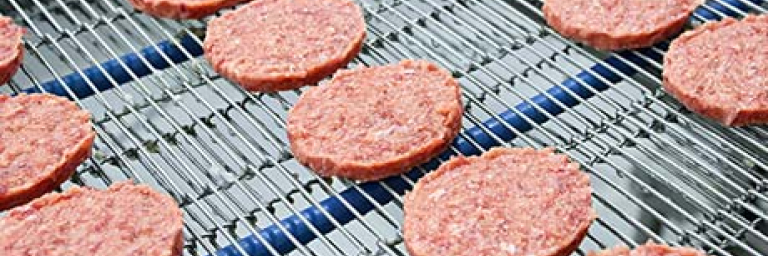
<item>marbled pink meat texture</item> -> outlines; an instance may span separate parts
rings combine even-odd
[[[459,132],[463,110],[460,87],[449,72],[429,62],[408,60],[395,64],[341,71],[329,82],[309,90],[303,94],[288,115],[288,133],[293,153],[298,160],[324,176],[337,176],[359,180],[374,180],[402,173],[428,160],[446,148]]]
[[[52,193],[35,200],[26,205],[15,208],[0,220],[0,255],[51,256],[94,255],[123,256],[177,256],[181,254],[183,243],[182,231],[183,225],[182,213],[173,199],[154,191],[146,186],[123,182],[111,186],[105,190],[78,187],[70,189],[62,193]]]
[[[580,243],[596,216],[591,203],[591,189],[588,176],[579,170],[578,164],[570,162],[566,155],[556,154],[550,149],[537,150],[524,148],[516,149],[495,148],[478,157],[456,157],[444,163],[435,171],[426,175],[405,198],[404,238],[408,251],[414,256],[450,255],[455,256],[566,256],[571,254]]]
[[[366,26],[361,9],[352,0],[256,0],[209,22],[204,46],[205,56],[217,72],[249,90],[266,92],[293,89],[304,85],[316,83],[344,66],[358,54],[364,41]]]
[[[672,43],[664,61],[664,88],[689,109],[728,126],[738,126],[768,123],[768,60],[768,16],[749,16],[740,21],[729,18],[719,22],[712,22],[686,33]]]
[[[249,0],[128,0],[134,7],[136,9],[148,14],[159,17],[178,19],[199,19],[211,15],[224,8],[233,6]]]
[[[560,33],[565,36],[603,50],[615,50],[647,47],[673,36],[681,30],[696,7],[701,4],[703,0],[545,0],[543,12],[548,24]]]
[[[0,86],[8,82],[18,70],[21,65],[23,58],[23,44],[22,37],[25,32],[24,28],[17,25],[9,17],[0,16]]]
[[[0,210],[25,203],[56,188],[73,174],[76,169],[90,154],[95,136],[90,120],[90,114],[78,107],[68,99],[45,94],[11,96],[0,95]]]

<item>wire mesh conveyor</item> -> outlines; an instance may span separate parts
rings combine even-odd
[[[153,18],[135,11],[123,0],[5,0],[0,3],[0,12],[28,28],[25,63],[8,86],[0,87],[1,93],[46,92],[68,97],[92,112],[98,137],[94,154],[63,189],[76,184],[103,188],[116,181],[133,179],[174,195],[185,211],[185,255],[406,255],[401,236],[402,196],[418,178],[452,155],[474,155],[494,146],[554,147],[578,161],[593,179],[594,203],[599,215],[577,254],[620,244],[636,245],[646,241],[698,247],[714,255],[764,255],[768,253],[768,173],[768,128],[756,127],[728,129],[689,113],[660,89],[661,58],[668,43],[647,49],[614,53],[598,52],[566,40],[544,25],[539,0],[474,0],[362,1],[370,31],[364,50],[352,65],[378,65],[406,58],[428,58],[451,70],[464,87],[465,116],[463,132],[448,151],[435,160],[401,176],[374,183],[359,184],[344,180],[321,178],[292,159],[285,134],[286,113],[302,91],[298,90],[271,94],[250,94],[215,74],[201,56],[206,21],[173,21]],[[742,17],[748,13],[764,13],[768,8],[761,0],[709,0],[691,18],[690,27],[728,16]]]

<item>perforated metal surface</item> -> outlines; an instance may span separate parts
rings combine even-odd
[[[0,87],[2,93],[58,88],[57,93],[70,97],[93,113],[98,137],[94,155],[63,188],[76,184],[101,187],[120,180],[133,179],[173,195],[185,210],[186,255],[288,254],[307,255],[406,255],[400,234],[402,219],[402,190],[435,165],[427,165],[408,175],[372,186],[334,179],[321,179],[292,159],[284,129],[286,114],[301,90],[271,94],[249,94],[214,73],[198,55],[206,21],[179,22],[153,18],[137,12],[124,0],[6,0],[0,3],[0,12],[30,29],[25,39],[27,53],[24,65],[8,86]],[[407,58],[431,59],[452,71],[462,84],[467,111],[464,120],[465,132],[450,151],[464,155],[495,144],[509,146],[556,147],[582,164],[593,180],[595,207],[600,215],[577,254],[622,243],[633,245],[651,240],[663,243],[700,247],[715,255],[762,255],[768,253],[766,177],[768,131],[763,127],[727,129],[689,113],[659,89],[662,47],[617,54],[599,53],[569,42],[544,25],[537,0],[362,1],[369,27],[367,45],[353,65],[379,65]],[[759,1],[713,0],[697,12],[690,26],[723,14],[765,13]],[[360,197],[343,197],[335,207],[325,207],[327,199],[352,192]],[[312,214],[297,215],[290,224],[278,220],[293,216],[309,206]],[[608,63],[600,69],[593,68],[595,63]],[[89,88],[97,93],[86,97]]]

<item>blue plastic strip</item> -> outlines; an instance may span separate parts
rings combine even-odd
[[[364,197],[364,193],[375,199],[378,204],[385,204],[390,202],[395,198],[379,182],[361,184],[360,189],[364,192],[356,189],[349,189],[342,192],[339,197],[332,197],[320,202],[320,206],[339,223],[344,224],[354,220],[356,216],[341,202],[342,198],[362,215],[374,209],[374,204]],[[259,235],[280,253],[287,253],[297,248],[275,224],[260,231]],[[311,241],[317,237],[298,216],[291,216],[281,221],[281,225],[303,245]],[[299,213],[310,222],[313,227],[324,233],[332,231],[336,228],[318,207],[310,207]],[[526,121],[524,117],[510,110],[500,114],[500,119],[520,132],[530,131],[534,126]],[[465,135],[473,140],[486,149],[500,145],[495,139],[478,126],[465,131]],[[263,244],[259,242],[257,238],[250,236],[241,240],[239,244],[249,255],[260,256],[266,256],[270,253]],[[502,139],[508,141],[515,138],[514,133],[496,118],[483,122],[484,127]],[[532,102],[552,115],[556,115],[566,111],[550,98],[543,95],[539,95],[532,98]],[[548,122],[547,116],[528,103],[520,103],[514,107],[519,112],[538,123]],[[577,105],[579,101],[568,94],[560,87],[553,87],[545,92],[569,107]],[[453,146],[464,155],[477,155],[482,151],[460,136],[453,141]],[[563,82],[563,86],[582,97],[586,99],[595,95],[575,79],[570,79]],[[601,81],[586,71],[576,74],[578,78],[600,91],[608,89],[610,85]],[[400,177],[393,177],[382,181],[399,195],[412,187]],[[619,75],[611,71],[603,65],[595,65],[591,70],[607,78],[612,84],[621,80]],[[621,71],[634,72],[632,68],[622,61],[615,58],[609,58],[605,62]],[[216,256],[242,256],[235,247],[230,245],[217,252]],[[410,179],[417,180],[422,176],[420,171],[414,170],[406,174]],[[635,62],[643,62],[640,58],[628,53],[620,53],[625,57]],[[431,170],[438,166],[438,161],[435,160],[424,165],[424,169]],[[447,159],[454,155],[451,150],[440,155],[440,159]]]
[[[594,96],[594,92],[583,85],[586,84],[598,91],[604,91],[614,84],[622,80],[622,75],[631,76],[638,72],[625,61],[615,57],[604,59],[604,64],[597,64],[590,68],[593,73],[584,71],[576,75],[577,79],[569,79],[563,82],[561,86],[550,88],[546,92],[551,98],[543,94],[532,97],[531,101],[553,116],[563,113],[566,110],[562,108],[551,99],[556,99],[568,107],[576,106],[580,102],[566,92],[565,88],[585,99]],[[374,209],[374,205],[363,196],[362,192],[372,197],[380,204],[386,204],[395,199],[380,183],[366,183],[359,186],[363,192],[353,188],[340,193],[340,197],[353,206],[362,215]],[[486,129],[505,141],[513,140],[515,136],[500,119],[520,132],[529,131],[534,127],[514,111],[507,111],[500,114],[499,119],[492,119],[483,123]],[[275,224],[262,230],[259,235],[280,253],[287,253],[297,248]],[[279,223],[304,245],[317,237],[298,216],[290,216]],[[344,224],[354,220],[355,216],[341,201],[339,197],[333,197],[320,202],[320,206],[338,222]],[[335,227],[317,207],[309,207],[301,212],[302,216],[311,222],[313,226],[323,233],[331,232]],[[616,54],[640,67],[645,67],[650,64],[636,54],[639,53],[658,62],[664,57],[654,51],[646,50],[626,51]],[[475,126],[464,133],[484,148],[499,146],[498,142],[481,128]],[[250,236],[241,240],[239,244],[250,256],[268,256],[269,252],[256,238]],[[549,117],[528,103],[521,103],[515,106],[516,110],[537,123],[547,122]],[[453,142],[454,147],[464,155],[477,155],[482,151],[460,137]],[[397,176],[382,181],[400,195],[412,187]],[[216,253],[217,256],[243,256],[232,246],[228,246]],[[720,20],[720,16],[700,7],[696,13],[702,17],[713,20]],[[722,0],[738,10],[749,10],[748,6],[737,0]],[[727,15],[737,14],[718,3],[708,3],[710,7],[718,10]],[[416,179],[421,178],[421,172],[415,170],[406,174],[411,178]],[[425,165],[426,170],[437,168],[437,162],[433,161]],[[452,153],[444,153],[439,157],[446,160]],[[763,0],[751,0],[756,4],[760,4]],[[623,73],[619,74],[613,71],[608,66]],[[600,75],[604,80],[599,79],[594,74]],[[658,45],[665,50],[667,45]]]
[[[604,59],[604,64],[597,64],[590,68],[593,73],[585,71],[576,74],[577,80],[572,78],[563,82],[561,86],[552,87],[546,91],[548,95],[539,94],[530,100],[553,117],[566,111],[551,99],[556,99],[569,108],[580,102],[569,94],[565,88],[585,99],[594,96],[593,91],[583,85],[586,84],[598,91],[603,91],[609,88],[611,84],[621,81],[622,75],[611,70],[606,64],[627,76],[635,75],[637,71],[625,61],[615,57]],[[366,183],[359,186],[363,192],[356,189],[349,189],[340,193],[340,197],[354,207],[361,215],[373,210],[374,205],[361,194],[365,193],[375,199],[378,204],[390,203],[394,198],[380,183]],[[512,110],[500,114],[498,119],[491,119],[483,123],[484,128],[505,141],[514,140],[515,134],[507,128],[507,125],[513,127],[520,132],[530,131],[534,126]],[[262,230],[259,235],[280,253],[287,253],[297,248],[277,226],[273,225]],[[355,215],[344,205],[339,197],[333,197],[320,202],[322,208],[342,225],[355,219]],[[299,217],[292,216],[281,221],[281,225],[289,231],[290,235],[295,237],[304,245],[317,237]],[[317,207],[309,207],[300,214],[322,233],[328,233],[336,228]],[[616,54],[642,68],[650,64],[636,54],[639,53],[658,62],[664,57],[654,51],[645,49],[636,51],[625,51]],[[475,126],[464,133],[484,148],[499,146],[498,142],[481,128]],[[241,240],[239,244],[250,256],[269,256],[269,251],[255,238],[251,236]],[[549,118],[531,104],[524,102],[515,106],[516,110],[537,123],[545,123]],[[477,155],[482,151],[460,137],[453,142],[454,147],[464,155]],[[412,187],[398,176],[383,181],[397,193],[401,194]],[[232,246],[228,246],[216,253],[217,256],[243,256]],[[695,13],[705,18],[715,20],[720,19],[720,16],[700,7]],[[734,12],[719,4],[709,3],[710,7],[714,8],[728,15],[737,15]],[[740,10],[749,10],[748,6],[736,0],[724,0]],[[421,172],[413,170],[407,174],[410,178],[417,179],[421,177]],[[431,170],[437,167],[437,162],[433,161],[425,165],[425,169]],[[439,157],[446,160],[452,153],[444,153]],[[604,80],[599,79],[594,74],[600,75]],[[758,5],[763,0],[754,0]],[[667,45],[658,45],[666,50]],[[500,123],[499,118],[506,124]]]
[[[62,81],[54,80],[42,83],[41,87],[48,93],[71,98],[70,94],[64,89],[65,84],[79,98],[84,98],[92,95],[96,92],[89,85],[89,80],[100,92],[115,87],[107,78],[109,75],[119,85],[132,81],[132,77],[126,69],[122,67],[117,59],[113,59],[100,64],[107,74],[102,73],[97,65],[83,69],[84,76],[76,72],[62,77]],[[141,60],[142,56],[157,70],[165,69],[173,63],[180,63],[186,61],[191,57],[197,57],[203,54],[203,48],[193,36],[187,35],[179,40],[181,47],[187,51],[189,55],[185,54],[177,45],[170,41],[163,41],[154,46],[147,47],[139,51],[121,56],[120,60],[138,77],[145,77],[153,72]],[[725,6],[718,1],[712,1],[707,3],[710,7],[730,16],[738,15],[732,9]],[[695,12],[700,16],[712,20],[718,20],[722,17],[706,9],[700,8]],[[749,10],[748,5],[738,0],[721,0],[734,8],[740,10]],[[34,87],[23,90],[27,93],[41,93],[41,88]],[[760,5],[764,0],[747,0]],[[172,63],[167,62],[163,55],[167,56]],[[621,70],[622,72],[631,70]]]
[[[134,52],[121,56],[120,60],[114,59],[99,64],[108,74],[108,75],[101,71],[98,66],[89,67],[82,70],[84,76],[78,73],[73,73],[63,76],[61,80],[54,80],[42,83],[41,87],[48,93],[71,98],[71,95],[65,90],[65,86],[74,92],[75,96],[79,98],[84,98],[93,95],[95,92],[89,84],[90,81],[100,92],[114,87],[114,84],[109,81],[108,76],[121,85],[134,80],[130,74],[120,63],[121,60],[138,78],[149,75],[153,72],[140,58],[145,58],[155,69],[159,70],[167,68],[173,63],[181,63],[189,60],[188,55],[183,52],[177,45],[170,41],[166,40],[159,43],[154,46],[149,46],[140,50],[138,53]],[[186,36],[179,39],[180,45],[194,57],[198,56],[203,54],[203,49],[197,41],[192,36]],[[39,93],[43,90],[37,87],[32,87],[24,90],[25,93]],[[163,54],[171,60],[170,64],[163,56]]]
[[[577,105],[579,101],[566,92],[565,88],[585,99],[595,95],[585,84],[597,91],[603,91],[621,80],[622,75],[633,76],[637,71],[626,62],[615,57],[611,57],[589,69],[609,82],[607,83],[587,71],[576,74],[577,79],[568,79],[558,86],[549,89],[543,94],[533,97],[531,101],[552,116],[565,112],[552,98],[569,107]],[[361,215],[374,210],[374,204],[366,199],[363,193],[375,199],[378,204],[387,204],[393,200],[394,196],[378,182],[360,184],[360,190],[352,188],[341,192],[339,197],[331,197],[320,202],[320,207],[339,223],[345,224],[355,219],[355,215],[340,200],[346,201]],[[272,225],[261,230],[258,235],[281,254],[289,253],[297,248],[287,237],[293,236],[302,244],[308,243],[317,237],[299,217],[295,215],[283,219],[280,224],[288,233],[283,232],[277,225]],[[77,73],[63,76],[63,83],[57,81],[43,82],[43,88],[50,93],[62,96],[69,96],[63,88],[64,84],[74,91],[77,97],[88,97],[94,93],[85,81],[89,80],[100,90],[106,90],[113,86],[96,66],[84,69],[85,78]],[[506,141],[514,139],[514,133],[508,129],[506,125],[513,127],[520,132],[530,131],[534,126],[512,110],[500,113],[499,118],[485,121],[482,125],[496,136]],[[119,58],[139,77],[149,75],[152,71],[139,60],[139,56],[146,58],[157,70],[166,68],[170,65],[154,47],[148,47],[137,53],[130,53]],[[318,207],[309,207],[299,213],[323,234],[333,231],[335,226]],[[241,239],[238,244],[248,255],[259,256],[270,255],[265,245],[252,235]],[[662,56],[651,50],[621,51],[618,55],[638,66],[645,67],[649,64],[637,55],[639,53],[656,61],[661,60]],[[484,148],[491,148],[500,144],[478,126],[465,131],[465,135]],[[100,65],[120,84],[131,81],[131,77],[126,70],[122,68],[117,60],[110,60]],[[529,103],[521,103],[515,106],[516,110],[537,123],[545,123],[549,118]],[[181,50],[170,42],[164,41],[156,46],[175,63],[186,61],[187,57]],[[466,140],[460,137],[453,142],[453,146],[464,155],[477,155],[482,151]],[[397,177],[384,180],[388,187],[400,194],[411,188],[409,183]],[[195,57],[204,52],[194,38],[186,37],[181,39],[181,45]],[[234,246],[230,245],[218,251],[215,256],[242,256]],[[731,16],[738,14],[718,2],[706,3],[712,8]],[[696,12],[699,16],[712,20],[720,20],[721,16],[700,7]],[[721,0],[736,9],[744,11],[749,9],[748,5],[738,0]],[[421,171],[412,171],[406,174],[415,181],[421,177]],[[436,168],[439,162],[433,161],[423,166],[429,170]],[[451,157],[453,153],[443,153],[439,158],[444,159]],[[29,89],[24,92],[32,93],[41,92],[36,89]],[[764,0],[748,0],[755,4],[761,4]],[[609,66],[622,73],[612,72]],[[667,45],[658,45],[663,49]]]

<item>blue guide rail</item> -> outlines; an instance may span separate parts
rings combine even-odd
[[[506,127],[513,127],[519,132],[527,132],[534,126],[525,119],[530,119],[537,123],[543,123],[549,120],[548,116],[555,116],[566,111],[555,100],[570,108],[579,104],[579,100],[570,95],[569,91],[585,99],[594,96],[594,91],[603,91],[622,80],[622,76],[631,76],[639,72],[632,66],[645,67],[650,65],[645,58],[659,61],[664,57],[658,53],[650,50],[638,50],[615,53],[622,58],[610,57],[586,70],[532,98],[529,102],[520,103],[514,107],[517,111],[510,110],[502,113],[496,118],[485,121],[481,126],[467,129],[464,135],[485,149],[500,145],[494,136],[507,141],[515,139],[515,133]],[[400,195],[412,187],[399,176],[382,181],[360,184],[359,189],[353,188],[341,192],[339,196],[326,199],[320,202],[319,206],[307,208],[300,212],[301,217],[296,215],[285,218],[278,224],[264,228],[257,234],[241,239],[237,245],[249,255],[270,255],[266,244],[280,253],[287,253],[296,249],[296,245],[288,237],[292,237],[304,244],[317,238],[303,218],[322,234],[335,230],[335,225],[323,212],[327,213],[337,222],[343,225],[355,219],[353,210],[360,214],[365,214],[373,210],[375,205],[365,197],[373,198],[378,204],[387,204],[396,198],[383,184]],[[130,72],[123,67],[120,62],[124,63],[132,73],[139,77],[150,75],[153,69],[160,70],[167,68],[175,63],[180,63],[203,54],[203,50],[196,39],[186,35],[180,39],[178,44],[171,41],[165,41],[145,48],[138,52],[126,54],[117,59],[109,60],[97,66],[85,68],[82,72],[65,75],[61,79],[43,83],[41,87],[47,92],[71,98],[65,87],[74,92],[75,97],[82,98],[90,96],[96,93],[89,84],[100,90],[107,90],[116,86],[108,80],[108,76],[121,85],[133,81]],[[710,10],[730,16],[738,16],[735,10],[746,11],[750,9],[747,3],[737,0],[720,0],[707,2],[708,8],[700,8],[695,11],[697,15],[709,20],[718,20],[724,17]],[[482,150],[460,136],[453,143],[454,148],[463,155],[478,155]],[[233,244],[216,252],[216,256],[243,256]],[[420,179],[421,171],[411,171],[405,175],[414,180]],[[436,159],[424,165],[427,170],[435,169],[439,163]],[[442,159],[447,159],[453,156],[454,152],[446,152],[438,157]],[[24,91],[28,93],[38,93],[42,91],[38,88],[31,88]],[[762,4],[764,0],[746,0],[754,4]],[[141,61],[142,57],[152,65],[152,69]],[[345,202],[355,209],[350,209],[342,202]],[[659,48],[666,49],[667,45],[661,44]],[[490,131],[492,135],[485,132]]]

